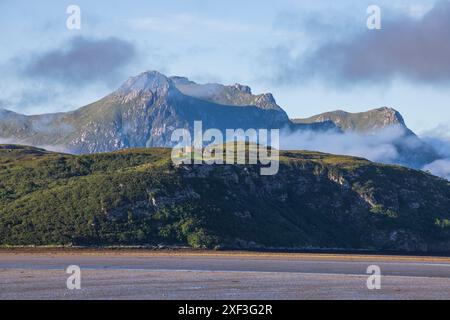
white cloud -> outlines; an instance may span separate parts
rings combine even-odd
[[[447,178],[445,179],[450,180],[450,159],[441,159],[436,161],[435,161],[425,166],[423,169],[429,171],[433,174],[442,177]]]
[[[136,29],[163,32],[184,33],[204,31],[205,32],[217,31],[224,32],[253,32],[258,31],[258,27],[252,25],[244,24],[241,22],[237,22],[199,17],[189,14],[173,14],[171,15],[142,17],[133,19],[129,21],[130,25]]]
[[[282,130],[280,138],[280,147],[284,150],[303,150],[318,151],[326,153],[345,155],[362,157],[375,162],[404,165],[416,168],[419,166],[424,170],[430,171],[433,174],[450,180],[450,138],[447,140],[439,136],[439,130],[434,131],[427,136],[423,140],[432,145],[442,158],[425,165],[413,162],[404,154],[399,154],[398,146],[407,147],[414,151],[416,147],[420,150],[421,146],[417,145],[420,141],[405,134],[405,130],[400,127],[389,127],[370,134],[362,134],[354,132],[339,133],[332,131],[319,132],[313,131],[298,131],[294,132],[287,130]],[[444,127],[438,127],[443,130]]]
[[[439,153],[443,158],[450,158],[450,124],[441,124],[433,129],[425,132],[421,135],[422,139],[434,147]]]
[[[396,6],[394,3],[394,7],[395,7],[406,14],[413,18],[421,19],[419,18],[421,18],[433,8],[434,4],[430,3],[398,3]]]
[[[291,149],[321,151],[319,152],[363,157],[376,162],[395,163],[399,155],[394,144],[395,141],[403,138],[404,132],[401,128],[391,127],[377,132],[376,134],[360,134],[351,132],[341,133],[330,131],[323,132],[307,131],[290,132],[286,131],[282,132],[280,139],[281,148],[285,150]]]

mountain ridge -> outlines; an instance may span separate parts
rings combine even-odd
[[[399,125],[410,131],[412,133],[407,127],[403,117],[398,111],[393,108],[384,106],[384,107],[376,108],[361,112],[357,112],[353,113],[342,110],[337,110],[323,113],[307,118],[295,118],[291,120],[295,123],[301,123],[305,124],[318,122],[331,121],[335,123],[339,128],[345,131],[367,132],[383,128],[384,127],[394,125]]]
[[[36,146],[42,146],[72,153],[96,153],[136,147],[170,147],[175,144],[171,140],[171,132],[178,128],[185,128],[192,132],[194,120],[202,120],[204,130],[215,127],[223,132],[227,129],[281,129],[289,132],[304,131],[341,133],[356,128],[360,132],[375,131],[388,127],[399,125],[405,130],[408,141],[406,147],[400,140],[395,146],[402,158],[399,163],[406,164],[411,153],[416,155],[410,165],[418,167],[437,159],[437,155],[408,128],[399,112],[391,108],[380,108],[361,113],[353,114],[342,111],[327,113],[304,119],[295,119],[291,121],[286,113],[277,103],[271,93],[253,94],[250,87],[241,84],[225,85],[215,83],[199,84],[184,77],[176,76],[168,77],[156,71],[148,71],[129,78],[116,90],[99,100],[70,112],[27,116],[9,111],[1,111],[0,122],[0,136],[4,141]]]
[[[170,135],[175,128],[186,128],[192,130],[194,120],[202,120],[205,128],[217,128],[221,130],[228,128],[278,128],[293,126],[284,110],[278,105],[272,95],[268,93],[253,96],[249,87],[237,84],[227,86],[216,84],[200,85],[183,77],[168,77],[156,71],[148,71],[128,79],[114,92],[97,101],[70,112],[53,114],[27,116],[18,114],[13,123],[0,118],[0,137],[7,139],[16,139],[18,143],[39,146],[48,146],[55,145],[74,153],[86,153],[105,152],[130,147],[148,147],[171,146]],[[322,127],[327,130],[332,126],[331,123],[294,126],[314,129]],[[57,128],[50,136],[39,127]]]

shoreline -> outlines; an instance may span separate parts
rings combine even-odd
[[[13,256],[57,256],[106,257],[110,258],[119,257],[183,257],[181,256],[205,258],[211,257],[236,258],[265,259],[284,259],[305,260],[309,259],[314,260],[333,259],[347,261],[364,261],[368,260],[373,261],[411,261],[434,262],[450,262],[450,256],[429,254],[372,252],[330,251],[289,252],[287,251],[257,251],[235,250],[214,250],[183,248],[160,249],[142,248],[118,247],[15,247],[0,247],[0,257]]]

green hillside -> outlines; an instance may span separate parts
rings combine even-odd
[[[172,165],[169,148],[132,149],[108,153],[76,156],[49,152],[35,148],[2,144],[0,148],[0,245],[130,245],[145,244],[186,245],[194,247],[257,248],[332,248],[411,251],[450,251],[450,182],[425,173],[401,167],[376,164],[364,159],[302,151],[281,152],[280,170],[275,176],[261,176],[258,165]]]

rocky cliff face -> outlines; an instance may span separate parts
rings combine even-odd
[[[236,239],[232,240],[233,246],[255,247],[271,245],[263,238],[268,236],[256,221],[278,224],[280,235],[269,235],[281,243],[287,238],[300,240],[299,247],[306,246],[318,248],[361,248],[377,250],[412,251],[445,251],[450,249],[448,236],[439,236],[434,240],[427,230],[434,229],[443,218],[432,217],[432,212],[445,203],[450,203],[450,185],[442,180],[430,180],[412,170],[402,171],[390,166],[376,167],[362,160],[355,159],[356,163],[346,163],[349,159],[339,159],[335,164],[327,163],[327,155],[315,154],[289,153],[283,155],[293,160],[281,165],[279,173],[275,176],[261,177],[253,167],[239,168],[232,166],[223,168],[200,166],[186,166],[179,168],[184,180],[200,199],[207,200],[207,192],[197,184],[202,181],[226,191],[214,206],[229,209],[228,200],[233,203],[232,215],[236,217],[238,231],[234,231]],[[245,236],[246,230],[255,230],[252,236]],[[443,230],[439,227],[435,229],[438,233]],[[270,208],[270,214],[263,214]],[[426,189],[432,192],[422,192]],[[422,221],[424,226],[417,222]]]

